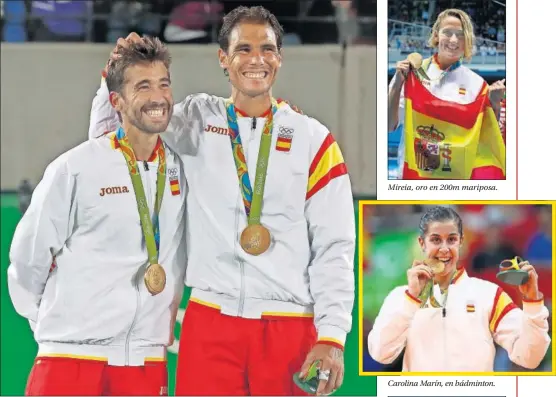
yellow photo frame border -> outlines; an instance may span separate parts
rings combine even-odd
[[[545,201],[485,200],[449,201],[399,200],[388,201],[360,200],[358,204],[358,267],[358,289],[357,293],[358,311],[358,339],[359,347],[358,351],[359,355],[359,376],[468,376],[556,376],[556,342],[554,339],[554,332],[556,328],[556,316],[554,312],[554,300],[552,304],[552,332],[551,339],[552,361],[552,372],[369,372],[363,371],[363,350],[364,346],[363,325],[363,304],[362,300],[363,292],[363,246],[362,242],[363,230],[363,208],[367,205],[449,205],[472,204],[495,205],[551,205],[552,213],[552,297],[556,297],[556,201]]]

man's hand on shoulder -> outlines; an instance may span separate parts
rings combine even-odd
[[[296,106],[292,104],[288,101],[284,99],[280,98],[278,98],[277,101],[279,103],[283,102],[287,104],[296,112],[302,115],[304,115],[303,111]]]

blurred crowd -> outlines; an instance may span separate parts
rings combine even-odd
[[[465,238],[463,255],[461,257],[461,265],[465,266],[470,273],[484,273],[492,270],[497,271],[499,263],[503,260],[516,256],[524,257],[537,267],[550,269],[552,262],[552,228],[551,205],[480,205],[452,205],[462,218]],[[423,211],[428,206],[418,205],[411,206],[389,205],[366,206],[364,229],[370,236],[395,230],[402,231],[413,228],[417,233],[417,226]],[[546,292],[550,295],[550,288]],[[364,266],[370,266],[368,262]]]
[[[501,6],[495,2],[487,0],[406,0],[402,1],[390,1],[388,10],[389,26],[391,32],[395,21],[405,23],[402,34],[395,37],[390,42],[390,47],[406,52],[421,51],[427,48],[428,30],[419,37],[415,37],[415,29],[409,32],[410,24],[423,25],[429,28],[433,25],[439,13],[448,8],[456,8],[461,9],[468,13],[473,21],[477,40],[474,47],[474,54],[487,55],[496,55],[497,51],[505,50],[506,33],[505,28],[506,22],[505,7]]]
[[[534,265],[539,275],[539,289],[544,295],[546,304],[552,314],[552,210],[550,205],[475,205],[455,205],[451,206],[461,215],[464,231],[464,241],[459,264],[464,266],[470,276],[487,280],[499,285],[507,292],[517,305],[521,305],[521,297],[517,288],[503,284],[496,278],[501,260],[520,256]],[[392,239],[392,257],[401,256],[394,242],[395,234],[414,233],[410,238],[417,243],[419,221],[426,206],[420,205],[378,205],[364,207],[364,232],[362,238],[364,242],[364,279],[369,283],[376,283],[376,271],[381,265],[381,257],[371,253],[372,240],[386,236]],[[400,285],[406,284],[405,273],[411,263],[397,263],[394,259],[388,266],[396,263],[397,269],[380,270],[380,274],[387,272],[394,275],[390,282]],[[497,359],[497,368],[509,371],[526,371],[510,362],[505,351],[498,348]],[[364,305],[364,339],[372,327],[372,316]],[[364,352],[366,363],[375,371],[381,367]],[[374,306],[382,303],[383,296],[368,297]],[[545,369],[550,367],[550,356],[541,364]],[[384,294],[375,290],[367,289],[365,293]],[[374,313],[374,307],[370,312]]]
[[[389,44],[389,48],[393,48],[399,50],[404,53],[410,53],[415,51],[420,52],[431,49],[428,46],[428,36],[417,38],[405,36],[396,36]],[[475,55],[487,56],[488,55],[493,56],[500,52],[505,52],[505,43],[495,42],[485,39],[477,38],[474,44],[472,53]]]
[[[277,16],[285,30],[284,44],[314,44],[347,42],[374,44],[376,39],[376,0],[275,0],[257,1],[218,0],[57,0],[43,1],[33,0],[1,0],[2,41],[13,42],[37,41],[42,42],[113,42],[133,31],[159,37],[165,42],[202,44],[215,42],[223,15],[240,5],[250,6],[263,5]]]

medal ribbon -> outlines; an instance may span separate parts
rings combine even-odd
[[[257,162],[254,184],[254,189],[252,189],[249,177],[248,170],[240,136],[236,113],[234,104],[229,100],[226,106],[229,131],[233,156],[236,168],[245,209],[249,225],[260,224],[260,220],[267,169],[272,137],[273,123],[273,118],[277,108],[277,103],[273,98],[271,111],[267,117],[262,132]]]
[[[434,283],[432,279],[428,280],[423,290],[419,296],[419,299],[422,301],[421,306],[422,309],[430,298],[430,303],[432,307],[439,308],[443,308],[447,301],[449,289],[448,287],[444,293],[444,299],[442,305],[435,297],[433,291]],[[451,276],[449,286],[452,284],[455,277],[458,272],[456,268]]]
[[[159,215],[165,186],[166,176],[166,164],[163,144],[160,142],[157,152],[159,162],[157,176],[157,187],[154,211],[154,221],[151,221],[149,210],[139,169],[135,155],[127,137],[120,126],[116,134],[116,138],[126,161],[134,190],[147,250],[150,265],[157,264],[160,242]]]
[[[461,58],[445,70],[441,72],[441,75],[437,78],[429,80],[431,81],[438,81],[442,82],[443,78],[450,72],[458,68],[462,65],[462,59],[464,58]],[[433,57],[428,57],[430,58],[425,59],[422,64],[422,69],[426,71],[428,71],[429,68],[431,63],[432,63]]]

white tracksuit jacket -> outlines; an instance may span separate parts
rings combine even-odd
[[[548,331],[548,310],[542,301],[524,301],[522,310],[515,305],[507,294],[496,284],[476,278],[468,277],[466,272],[462,268],[449,288],[448,297],[445,309],[428,307],[420,308],[421,301],[407,293],[407,286],[396,288],[387,296],[371,331],[368,336],[368,350],[373,359],[384,364],[392,363],[404,349],[403,372],[493,372],[496,343],[504,348],[513,362],[525,368],[534,369],[540,364],[548,349],[550,342]],[[435,295],[441,302],[439,286],[435,284],[434,291]]]
[[[327,129],[317,121],[294,111],[285,103],[281,103],[274,117],[274,127],[260,222],[269,229],[273,240],[268,251],[256,257],[243,252],[238,240],[247,222],[229,137],[224,98],[198,93],[175,105],[171,123],[163,138],[181,157],[189,189],[187,201],[187,235],[188,257],[186,284],[192,288],[192,300],[219,307],[223,314],[245,317],[313,315],[319,338],[343,345],[351,326],[351,315],[354,299],[354,275],[355,229],[353,200],[350,182],[339,147]],[[118,119],[108,100],[108,89],[103,81],[93,102],[89,135],[93,138],[118,127]],[[264,118],[250,118],[237,116],[252,187]],[[290,150],[276,150],[276,143],[279,136],[292,138]]]
[[[90,140],[63,154],[50,164],[33,194],[31,204],[16,229],[11,247],[8,274],[9,292],[16,311],[30,321],[41,355],[104,359],[111,365],[143,365],[145,360],[164,360],[178,305],[182,295],[186,260],[185,243],[185,210],[186,184],[179,158],[166,147],[167,177],[160,215],[160,242],[159,263],[165,268],[167,283],[163,292],[153,297],[146,289],[142,275],[148,259],[133,188],[126,162],[111,133],[95,140]],[[139,166],[148,204],[152,215],[155,197],[158,159],[156,155]],[[169,177],[179,178],[179,194],[171,193]],[[50,271],[54,256],[56,266]]]

